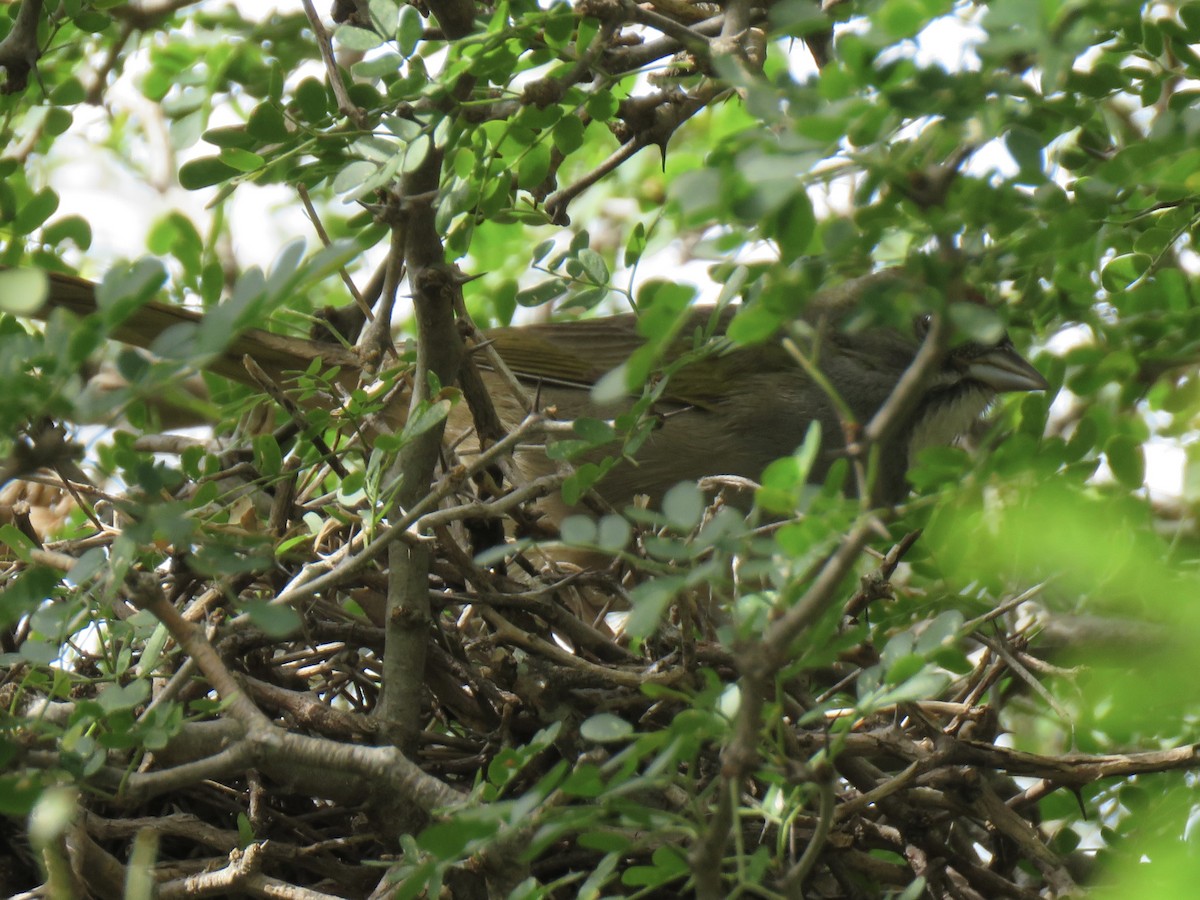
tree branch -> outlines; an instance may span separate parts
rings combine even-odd
[[[37,30],[42,14],[43,0],[22,0],[13,23],[12,29],[0,43],[0,65],[6,69],[6,81],[0,88],[0,93],[5,94],[21,93],[27,86],[29,73],[34,70],[40,55],[37,39]]]

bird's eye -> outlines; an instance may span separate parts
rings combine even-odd
[[[915,334],[919,339],[923,339],[928,333],[932,324],[932,314],[927,313],[917,317],[914,328]]]

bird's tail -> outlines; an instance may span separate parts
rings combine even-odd
[[[255,384],[244,363],[244,357],[249,356],[273,379],[280,383],[289,373],[306,370],[314,359],[319,359],[325,367],[338,366],[349,375],[356,375],[361,366],[360,358],[353,350],[337,344],[278,334],[255,328],[249,328],[231,336],[224,350],[205,365],[206,369],[236,381]],[[151,300],[112,328],[110,335],[114,340],[148,350],[169,329],[181,326],[199,327],[205,316],[202,312]],[[97,312],[96,285],[90,281],[62,273],[50,272],[47,300],[39,310],[30,314],[32,318],[46,320],[55,309],[65,309],[82,318]]]

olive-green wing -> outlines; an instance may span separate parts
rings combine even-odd
[[[503,360],[518,377],[531,382],[542,381],[570,386],[589,387],[605,374],[624,362],[645,340],[636,332],[636,317],[631,314],[611,317],[499,328],[488,331],[487,336]]]
[[[629,359],[646,341],[637,331],[637,316],[628,314],[609,317],[494,329],[487,334],[499,354],[518,377],[527,381],[590,389],[600,378]],[[694,308],[665,355],[664,364],[697,350],[699,340],[712,329],[712,339],[697,360],[672,373],[662,397],[667,402],[708,408],[726,396],[729,379],[745,374],[796,366],[780,345],[772,343],[748,348],[722,347],[720,338],[736,310],[723,309],[713,322],[713,307]]]

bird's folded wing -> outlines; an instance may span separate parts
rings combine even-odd
[[[530,382],[589,389],[603,376],[623,363],[646,341],[637,331],[637,317],[629,314],[602,318],[494,329],[486,334],[502,358],[518,377]],[[729,396],[731,382],[744,376],[796,369],[796,363],[777,342],[737,348],[714,343],[694,361],[674,370],[661,394],[661,402],[705,409],[717,405]],[[711,324],[719,336],[732,318],[733,309],[726,310],[714,321],[711,307],[696,307],[663,357],[668,362],[696,349],[697,335],[706,333]]]
[[[630,314],[599,319],[498,328],[487,331],[487,337],[507,365],[518,377],[531,382],[544,381],[552,384],[588,388],[605,374],[627,360],[632,352],[645,341],[636,331],[636,318]]]

